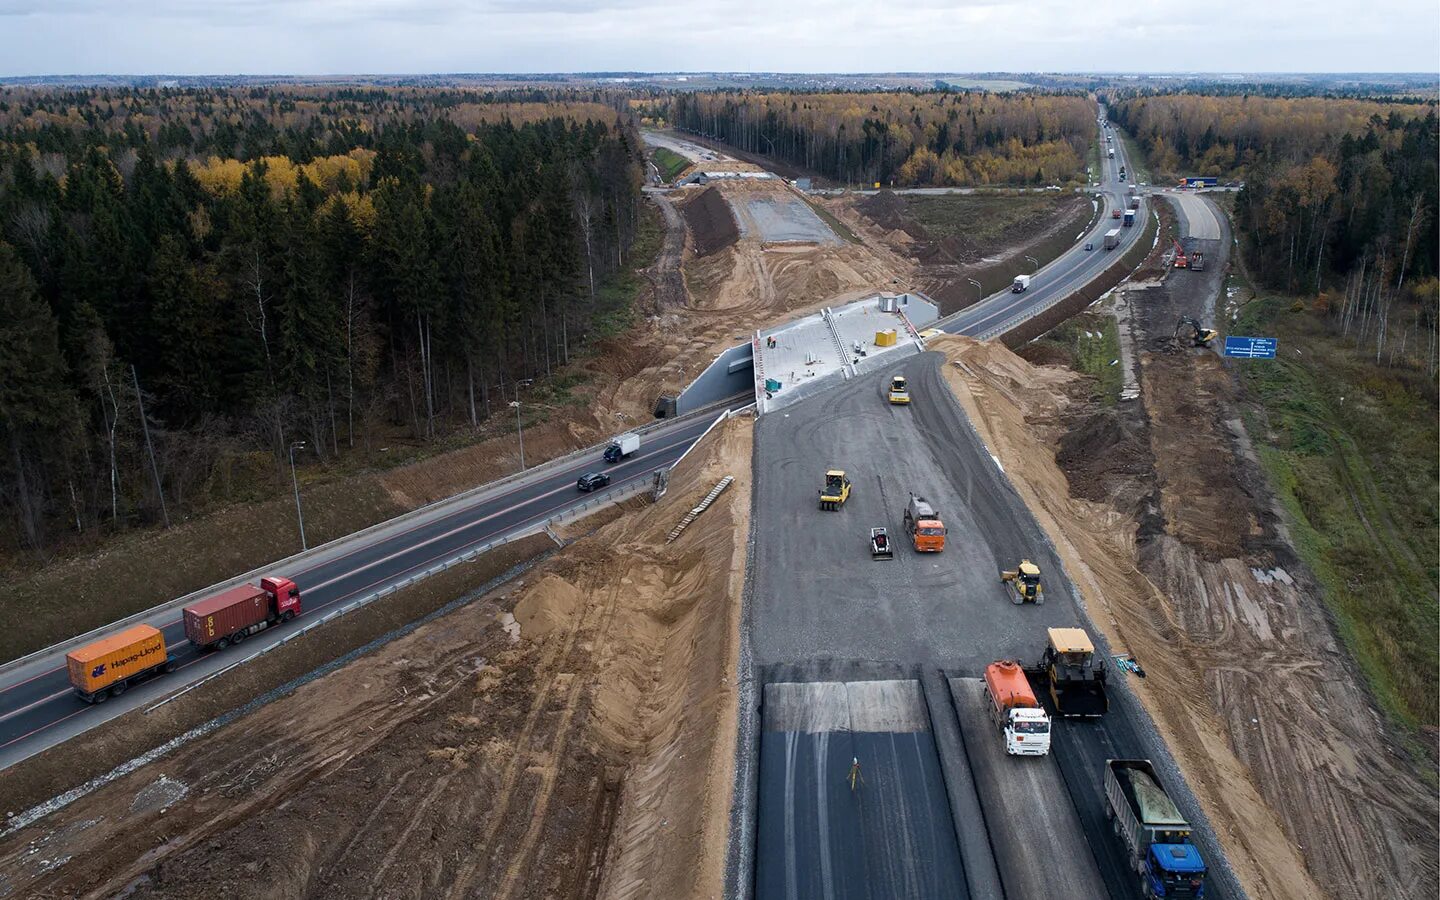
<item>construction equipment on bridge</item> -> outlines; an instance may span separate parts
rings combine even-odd
[[[1008,586],[1012,602],[1017,605],[1029,602],[1042,605],[1044,601],[1039,568],[1030,559],[1022,559],[1016,570],[1006,570],[1001,572],[1001,582]]]
[[[1175,328],[1174,337],[1179,339],[1183,329],[1189,329],[1189,337],[1193,346],[1199,348],[1208,348],[1212,342],[1219,336],[1216,330],[1203,327],[1197,320],[1188,316],[1181,316]]]
[[[908,384],[907,379],[903,376],[897,375],[892,377],[888,393],[888,400],[890,404],[897,405],[908,405],[910,402],[910,396],[908,392]]]
[[[870,540],[872,560],[894,560],[893,548],[889,540],[886,528],[882,527],[870,528]]]
[[[939,552],[944,550],[946,529],[938,514],[930,504],[922,497],[911,493],[904,516],[904,526],[907,533],[911,536],[914,549],[918,552]]]
[[[1049,628],[1048,643],[1038,667],[1026,668],[1026,675],[1048,682],[1051,699],[1057,713],[1064,717],[1099,717],[1108,710],[1108,696],[1106,692],[1107,671],[1102,658],[1096,655],[1093,644],[1084,630],[1079,628]]]
[[[1188,268],[1189,260],[1183,247],[1178,240],[1172,240],[1175,249],[1173,264],[1173,268]]]
[[[825,473],[825,487],[819,491],[819,504],[821,510],[830,511],[838,510],[849,498],[851,489],[851,483],[843,470],[830,470]]]

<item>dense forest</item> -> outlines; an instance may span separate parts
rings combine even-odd
[[[9,528],[2,542],[44,551],[59,530],[87,532],[174,517],[202,505],[231,470],[268,458],[277,474],[292,444],[305,441],[303,453],[330,458],[400,427],[422,442],[481,421],[519,380],[552,372],[617,312],[604,302],[604,281],[623,268],[638,225],[641,176],[635,133],[614,108],[584,97],[484,96],[455,91],[255,88],[241,91],[14,91],[0,93],[0,515]]]
[[[1411,100],[1382,101],[1326,97],[1266,97],[1253,95],[1178,93],[1150,94],[1114,98],[1109,110],[1110,119],[1125,128],[1144,149],[1150,167],[1166,178],[1193,175],[1246,179],[1252,166],[1261,161],[1306,160],[1337,143],[1342,135],[1362,133],[1376,116],[1397,125],[1410,118],[1425,118],[1435,104]]]
[[[1082,94],[1002,94],[939,91],[904,93],[812,93],[728,91],[673,94],[653,102],[647,112],[677,127],[705,135],[748,152],[763,154],[848,184],[923,185],[1040,185],[1082,179],[1086,156],[1096,131],[1094,104]]]

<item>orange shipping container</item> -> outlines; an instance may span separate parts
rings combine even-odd
[[[129,678],[164,664],[167,658],[164,636],[158,629],[148,625],[138,625],[67,653],[67,666],[70,680],[75,689],[83,695],[92,695],[118,681]]]

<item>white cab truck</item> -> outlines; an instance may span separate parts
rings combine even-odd
[[[1027,291],[1032,281],[1032,276],[1026,275],[1017,275],[1012,284],[1012,293],[1021,293]]]
[[[1108,148],[1108,158],[1115,158],[1115,151],[1113,147]]]
[[[984,675],[985,690],[992,716],[1004,739],[1006,753],[1010,755],[1043,756],[1050,752],[1050,718],[1038,701],[1021,666],[1014,661],[998,661],[987,666]]]
[[[629,433],[618,436],[605,450],[603,456],[604,460],[609,463],[616,463],[633,454],[640,447],[640,436],[635,433]]]
[[[1117,247],[1119,242],[1121,231],[1119,228],[1109,230],[1105,233],[1103,247],[1106,251],[1111,250]]]

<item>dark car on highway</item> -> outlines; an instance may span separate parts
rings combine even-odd
[[[580,477],[577,481],[577,487],[580,492],[589,492],[609,485],[611,480],[609,475],[602,473],[588,473]]]

